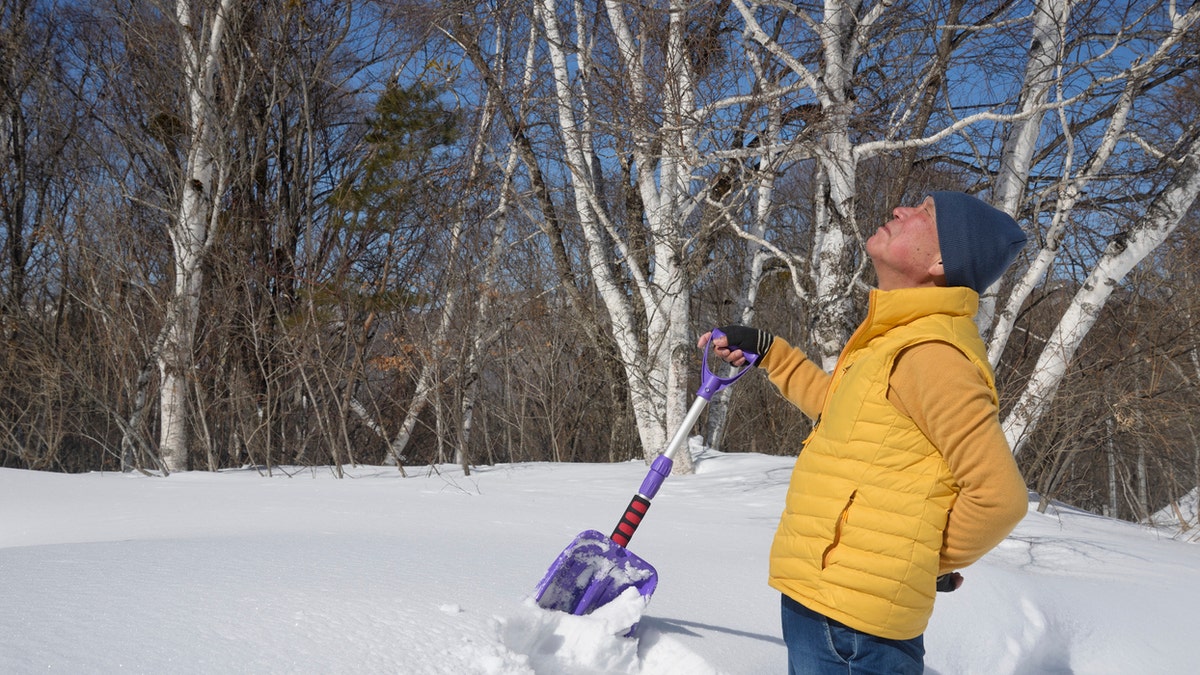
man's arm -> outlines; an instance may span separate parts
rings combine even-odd
[[[759,362],[759,366],[766,371],[771,382],[775,385],[782,395],[811,419],[815,419],[820,415],[831,379],[831,376],[806,357],[803,351],[791,345],[781,338],[776,336],[769,349]]]
[[[913,346],[898,356],[889,384],[889,400],[904,414],[910,417],[942,453],[960,490],[946,526],[939,574],[962,568],[976,561],[1006,537],[1028,511],[1028,493],[998,419],[998,411],[989,388],[978,368],[956,348],[945,343],[935,342]]]

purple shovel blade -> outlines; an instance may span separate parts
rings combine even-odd
[[[648,598],[657,586],[657,573],[653,566],[614,542],[608,537],[595,530],[590,530],[581,533],[566,547],[554,562],[535,590],[536,603],[543,608],[579,615],[585,615],[613,600],[630,587],[637,588],[642,596]]]

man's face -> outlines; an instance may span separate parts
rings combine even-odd
[[[911,207],[896,207],[893,211],[893,218],[875,232],[866,242],[866,249],[876,270],[881,290],[936,285],[944,285],[944,271],[942,267],[935,217],[933,197],[927,197],[921,204]]]

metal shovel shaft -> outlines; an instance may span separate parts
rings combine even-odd
[[[611,535],[612,540],[623,547],[627,546],[650,506],[652,500],[671,471],[675,454],[686,442],[689,434],[709,400],[703,397],[697,397],[663,454],[659,455],[652,464],[638,491],[632,498],[623,515]]]

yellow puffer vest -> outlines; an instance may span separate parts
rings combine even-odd
[[[844,348],[832,377],[822,413],[795,464],[781,521],[770,554],[770,585],[807,607],[858,630],[889,639],[910,639],[923,633],[932,612],[944,527],[958,491],[956,483],[940,453],[908,417],[901,415],[887,399],[888,379],[896,356],[906,347],[929,341],[943,341],[959,349],[978,366],[996,397],[993,376],[973,318],[979,296],[969,289],[958,287],[872,291],[868,316]]]

